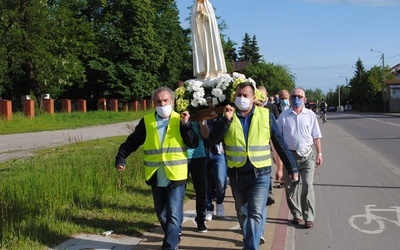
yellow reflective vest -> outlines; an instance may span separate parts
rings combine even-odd
[[[269,110],[265,108],[255,107],[248,134],[248,141],[246,143],[241,122],[235,113],[229,128],[224,137],[226,155],[228,168],[241,168],[246,162],[247,156],[254,167],[259,168],[269,166],[272,164],[270,152],[270,133],[269,114]]]
[[[164,165],[167,178],[172,181],[177,181],[186,180],[188,175],[187,158],[187,150],[180,133],[180,115],[173,111],[171,115],[167,129],[165,133],[165,137],[162,145],[157,131],[155,114],[153,113],[145,116],[144,120],[146,131],[146,138],[143,146],[144,154],[145,176],[145,180],[148,181],[156,172],[161,165]]]

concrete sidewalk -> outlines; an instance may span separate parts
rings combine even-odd
[[[213,249],[217,250],[238,249],[242,249],[243,245],[242,240],[242,236],[234,208],[234,201],[232,196],[230,187],[228,187],[224,204],[225,210],[225,216],[221,218],[214,217],[212,221],[207,222],[208,232],[204,233],[197,232],[196,224],[194,220],[195,216],[195,199],[189,199],[184,205],[184,221],[182,227],[182,240],[179,247],[180,250],[209,250]],[[142,237],[137,238],[124,235],[116,235],[112,234],[105,236],[99,235],[79,234],[53,249],[60,250],[104,249],[123,250],[160,250],[164,235],[160,225],[155,225],[154,229],[150,232],[146,232]],[[269,207],[265,232],[266,243],[259,246],[261,250],[275,250],[294,249],[293,238],[294,226],[288,226],[288,216],[289,212],[285,198],[284,189],[274,189],[275,204]]]
[[[191,199],[185,203],[184,207],[185,213],[185,217],[183,225],[182,238],[179,248],[183,250],[198,249],[209,250],[214,249],[218,250],[231,249],[242,249],[243,245],[242,240],[242,236],[237,219],[230,187],[228,185],[226,196],[224,203],[225,211],[225,216],[221,218],[214,216],[212,221],[207,222],[208,232],[204,233],[197,232],[196,224],[194,220],[195,216],[195,200]],[[273,189],[274,195],[276,203],[269,207],[265,232],[266,243],[259,247],[263,250],[268,250],[291,249],[290,242],[286,242],[288,231],[288,216],[289,212],[285,198],[284,189]],[[158,250],[162,244],[163,236],[162,228],[158,226],[151,232],[146,233],[143,240],[136,246],[132,249],[149,250]]]

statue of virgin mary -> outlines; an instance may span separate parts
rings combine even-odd
[[[192,39],[193,61],[193,69],[195,78],[204,79],[211,77],[216,77],[222,73],[226,73],[226,65],[220,35],[216,18],[212,5],[208,0],[195,0],[195,4],[193,6],[191,14],[191,27]]]

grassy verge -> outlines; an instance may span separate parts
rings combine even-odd
[[[118,186],[118,175],[114,167],[114,158],[119,146],[126,138],[121,136],[85,142],[78,142],[64,146],[37,152],[35,157],[28,159],[19,159],[6,162],[0,164],[0,249],[44,249],[58,245],[73,235],[79,233],[93,233],[98,234],[111,229],[117,234],[136,236],[153,227],[157,220],[154,212],[152,197],[150,189],[143,180],[143,154],[141,148],[127,159],[127,170],[121,175],[122,185]],[[189,186],[188,194],[193,193],[193,189]]]
[[[39,114],[32,119],[27,118],[21,113],[13,114],[12,119],[9,121],[0,117],[0,135],[8,134],[43,131],[66,129],[70,129],[89,126],[110,124],[135,120],[141,118],[146,114],[153,111],[125,112],[93,111],[85,113],[79,112],[74,112],[70,114],[64,113],[56,113],[53,115],[49,115],[45,113]]]
[[[78,143],[41,152],[33,158],[28,160],[15,160],[0,164],[0,198],[1,202],[0,215],[0,244],[2,249],[36,249],[42,249],[46,246],[52,247],[76,233],[82,232],[93,233],[100,233],[107,230],[114,230],[116,234],[139,235],[145,230],[154,225],[156,218],[154,214],[150,189],[143,180],[142,150],[138,151],[128,158],[128,169],[122,174],[122,185],[118,187],[118,176],[114,167],[114,159],[118,146],[126,138],[122,137],[115,137],[106,139]]]

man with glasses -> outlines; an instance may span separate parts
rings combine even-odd
[[[299,173],[299,182],[294,185],[288,179],[288,175],[284,173],[285,187],[288,205],[293,216],[292,223],[297,225],[305,221],[305,228],[310,228],[314,225],[315,209],[315,196],[313,186],[314,175],[316,166],[322,165],[321,132],[318,123],[317,118],[314,112],[304,107],[305,91],[299,87],[292,90],[290,97],[291,108],[284,111],[280,114],[277,122],[285,141],[297,162]],[[277,170],[282,174],[283,168]],[[313,149],[314,144],[316,156]]]

